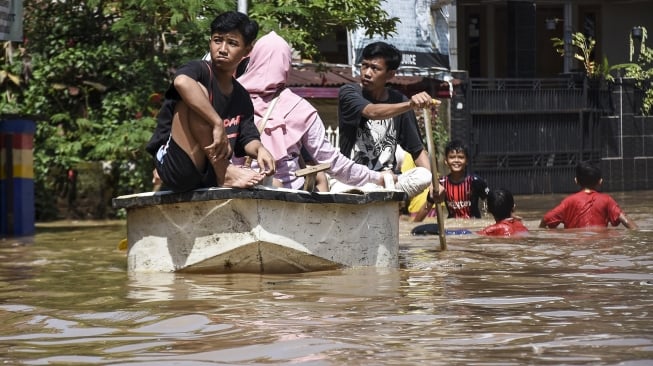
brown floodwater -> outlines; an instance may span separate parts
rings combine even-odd
[[[400,239],[400,269],[357,268],[288,275],[127,274],[125,252],[118,249],[118,242],[127,236],[124,222],[38,225],[36,237],[26,243],[16,239],[0,240],[0,359],[4,364],[39,365],[105,364],[110,365],[465,365],[652,365],[653,357],[653,190],[612,194],[641,229],[632,232],[621,227],[598,231],[536,229],[542,214],[558,202],[564,195],[516,196],[517,210],[532,232],[525,238],[489,238],[472,235],[448,235],[448,251],[439,251],[438,236],[413,236],[409,233],[414,224],[402,220]],[[447,222],[450,227],[479,227],[490,220],[471,223]]]

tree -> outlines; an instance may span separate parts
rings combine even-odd
[[[143,149],[152,132],[161,100],[176,66],[204,54],[207,48],[209,23],[217,13],[236,9],[236,1],[180,0],[123,0],[75,0],[59,1],[25,0],[25,39],[23,60],[4,67],[8,75],[0,85],[4,94],[12,97],[0,103],[5,113],[5,106],[11,106],[16,112],[38,117],[34,156],[37,220],[56,218],[57,214],[53,207],[58,185],[80,161],[114,161],[113,181],[114,195],[149,190],[152,167],[151,159]],[[261,24],[261,35],[273,30],[285,37],[304,57],[317,56],[317,44],[320,39],[339,28],[364,27],[370,35],[375,33],[390,37],[398,19],[389,17],[382,9],[380,0],[263,0],[250,3],[250,16]],[[18,71],[29,82],[16,84]]]
[[[260,23],[262,30],[266,33],[271,30],[275,31],[292,45],[294,49],[307,58],[319,57],[317,45],[321,39],[339,29],[354,29],[359,27],[366,29],[366,35],[371,37],[376,34],[388,37],[395,33],[398,17],[389,18],[387,13],[381,7],[381,0],[308,0],[304,1],[288,0],[251,1],[250,16]]]

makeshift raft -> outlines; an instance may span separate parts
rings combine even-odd
[[[127,210],[128,250],[127,254],[128,270],[133,272],[292,273],[359,266],[398,267],[399,208],[406,195],[399,191],[381,191],[331,194],[261,187],[252,189],[212,188],[180,193],[166,191],[142,193],[113,198],[113,207]]]

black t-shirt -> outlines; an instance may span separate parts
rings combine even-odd
[[[397,168],[395,156],[395,151],[398,144],[415,158],[424,148],[417,124],[417,120],[413,111],[409,111],[388,119],[374,121],[363,117],[362,112],[365,106],[372,103],[386,103],[391,104],[400,103],[408,100],[406,96],[393,89],[388,89],[388,99],[383,101],[376,101],[366,94],[359,84],[346,84],[339,89],[339,138],[340,152],[357,163],[367,166],[369,169],[378,171]]]
[[[225,131],[235,155],[240,157],[245,155],[244,146],[254,140],[260,140],[260,135],[254,123],[254,109],[248,92],[233,78],[233,90],[230,96],[226,96],[221,93],[214,75],[215,71],[211,69],[210,63],[202,60],[194,60],[180,67],[174,76],[185,75],[198,81],[207,89],[214,108],[224,121]],[[157,125],[153,135],[145,148],[151,155],[155,156],[161,145],[165,144],[170,135],[175,105],[182,98],[172,83],[165,95],[165,99],[157,117]]]

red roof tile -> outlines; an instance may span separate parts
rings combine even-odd
[[[301,65],[299,66],[293,66],[290,73],[288,83],[288,87],[312,87],[316,86],[325,87],[338,87],[344,84],[358,81],[358,77],[352,76],[352,71],[350,67],[344,66],[319,66],[311,65],[309,66]]]
[[[345,65],[294,64],[289,76],[288,85],[294,91],[304,97],[311,98],[337,98],[337,89],[342,85],[359,81],[359,77],[353,76],[351,66]],[[420,91],[426,90],[438,98],[449,98],[449,84],[443,81],[422,76],[396,76],[389,81],[390,85],[400,90],[405,94],[410,95]]]

